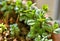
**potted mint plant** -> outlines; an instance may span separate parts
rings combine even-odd
[[[25,1],[25,3],[23,3],[24,2],[23,0],[17,0],[14,3],[13,1],[8,1],[8,0],[2,1],[0,5],[0,10],[2,12],[3,16],[2,16],[3,24],[7,24],[8,25],[7,28],[9,32],[9,36],[8,37],[6,35],[4,39],[7,39],[7,41],[13,41],[13,38],[14,40],[18,40],[18,41],[52,41],[52,39],[48,37],[51,37],[52,32],[56,29],[58,28],[58,24],[55,22],[53,25],[52,24],[50,24],[50,21],[52,21],[52,19],[50,17],[47,17],[46,19],[45,14],[48,11],[48,6],[46,4],[45,5],[43,5],[42,9],[39,9],[35,6],[35,3],[33,4],[31,0]],[[10,38],[8,39],[8,38]],[[7,37],[7,38],[6,37]],[[10,39],[10,40],[9,39]],[[12,39],[12,40],[11,39]]]
[[[52,35],[53,41],[60,41],[60,28],[59,28],[55,30],[54,31]]]

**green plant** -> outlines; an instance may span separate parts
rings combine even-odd
[[[0,23],[0,31],[1,35],[4,31],[7,31],[7,27],[2,23],[1,25]]]
[[[30,25],[30,32],[28,33],[28,37],[30,37],[30,38],[35,38],[38,33],[41,36],[41,39],[40,40],[43,39],[45,36],[47,36],[47,40],[49,36],[47,36],[47,35],[51,34],[55,29],[58,28],[58,24],[57,23],[54,23],[52,26],[51,24],[48,24],[48,21],[51,21],[51,20],[48,20],[50,18],[46,19],[46,17],[44,17],[44,14],[40,13],[39,17],[35,20],[34,21],[31,20],[30,21],[29,20],[27,22]],[[28,22],[29,21],[29,22]],[[30,24],[31,24],[31,25]],[[44,36],[44,37],[43,36]],[[39,38],[38,38],[39,39]],[[38,41],[38,40],[37,41]],[[44,41],[44,40],[43,40]]]
[[[10,25],[10,35],[11,37],[15,37],[19,36],[20,32],[20,30],[17,25],[18,24],[14,24]]]
[[[48,11],[48,5],[46,4],[42,6],[44,8],[41,8],[45,11]]]
[[[32,4],[32,2],[29,0],[26,2],[26,4],[24,4],[22,3],[22,0],[16,0],[16,2],[11,2],[11,1],[2,1],[2,4],[1,4],[0,11],[2,11],[4,13],[4,19],[5,19],[5,16],[8,21],[11,18],[11,15],[12,15],[13,19],[12,21],[14,20],[16,21],[15,19],[18,18],[19,21],[22,22],[23,20],[24,24],[26,24],[30,26],[30,30],[26,37],[33,38],[34,39],[34,41],[48,41],[49,39],[48,39],[49,36],[54,30],[58,28],[58,24],[56,22],[53,25],[49,24],[49,21],[52,21],[50,17],[47,18],[45,17],[45,13],[48,11],[48,6],[47,5],[44,5],[42,6],[42,9],[38,9],[37,7],[35,7],[35,4]],[[17,24],[13,24],[13,23],[11,24],[11,22],[10,22],[10,35],[13,37],[15,36],[19,36],[19,32],[21,31],[19,29],[18,27]],[[16,18],[15,18],[15,15],[17,15]],[[10,16],[10,17],[9,16]],[[8,17],[9,17],[9,18]]]
[[[35,38],[38,33],[41,36],[41,39],[40,40],[44,38],[43,36],[47,36],[47,39],[49,36],[47,36],[47,35],[51,34],[55,29],[58,28],[58,24],[56,22],[52,25],[47,23],[49,23],[49,21],[53,21],[49,17],[47,18],[45,16],[45,12],[49,9],[47,7],[45,8],[45,5],[43,6],[43,10],[39,10],[38,8],[36,11],[39,13],[36,13],[37,15],[35,16],[36,19],[33,18],[27,20],[27,24],[30,25],[30,31],[27,36],[31,38]],[[45,10],[45,9],[47,9]],[[34,14],[35,15],[35,14]],[[42,37],[43,37],[43,38]],[[39,39],[39,38],[38,38]],[[38,40],[37,40],[38,41]],[[44,40],[43,40],[44,41]]]
[[[60,34],[60,28],[56,29],[55,29],[53,33],[58,34]]]

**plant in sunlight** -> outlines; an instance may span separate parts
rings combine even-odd
[[[20,40],[19,41],[24,41],[25,38],[25,41],[26,41],[26,37],[34,40],[33,41],[52,41],[52,39],[49,39],[50,36],[51,36],[52,32],[56,29],[58,28],[58,23],[54,22],[54,24],[50,24],[50,21],[52,21],[52,19],[50,17],[47,18],[47,17],[45,17],[46,14],[45,13],[47,13],[48,10],[48,5],[46,4],[42,6],[42,9],[38,9],[35,5],[36,3],[33,4],[31,0],[28,0],[29,1],[17,0],[13,2],[13,1],[7,1],[7,0],[1,2],[1,4],[0,4],[0,10],[3,13],[3,18],[2,18],[4,22],[3,22],[3,24],[0,24],[1,27],[0,27],[0,33],[2,33],[2,31],[4,31],[5,29],[7,29],[4,24],[8,24],[9,25],[9,28],[8,28],[10,32],[9,36],[10,35],[10,37],[14,37],[15,38],[20,36],[20,38],[19,38]],[[23,33],[23,34],[22,34]],[[24,33],[25,33],[25,34]],[[29,40],[30,41],[30,40]],[[31,41],[32,41],[32,40]]]

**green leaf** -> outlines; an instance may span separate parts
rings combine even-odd
[[[33,32],[29,32],[27,36],[27,37],[31,38],[35,38],[36,34]]]
[[[41,41],[41,36],[39,35],[33,40],[36,41]]]
[[[48,11],[48,5],[46,4],[42,6],[42,8],[44,11]]]
[[[32,1],[27,1],[27,5],[29,8],[32,4]]]
[[[53,25],[53,29],[57,29],[59,26],[57,22],[56,21]]]
[[[14,24],[10,25],[10,31],[11,37],[19,36],[20,30],[17,25],[18,24]]]
[[[16,0],[16,7],[17,5],[20,9],[22,6],[22,0]]]
[[[6,1],[2,1],[2,4],[3,6],[7,4]]]
[[[54,30],[53,33],[58,34],[60,34],[60,28],[58,28]]]
[[[0,25],[0,33],[2,33],[2,32],[7,30],[7,28],[3,23],[1,24]]]
[[[29,25],[34,25],[35,23],[35,21],[33,20],[28,20],[27,23]]]

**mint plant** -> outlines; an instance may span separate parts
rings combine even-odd
[[[4,31],[7,31],[7,27],[2,23],[1,25],[0,23],[0,31],[1,35]]]
[[[34,40],[32,41],[49,41],[48,37],[50,36],[48,35],[52,35],[51,34],[54,30],[58,28],[58,24],[55,22],[53,25],[48,23],[51,21],[52,21],[50,17],[46,18],[45,15],[45,14],[48,10],[48,6],[46,4],[42,6],[42,9],[38,9],[35,5],[35,2],[33,5],[32,2],[33,1],[29,0],[24,4],[21,2],[24,0],[16,0],[16,2],[10,1],[4,0],[6,1],[2,1],[0,5],[0,11],[3,12],[3,19],[5,23],[7,20],[7,24],[11,25],[10,26],[10,35],[11,37],[15,37],[19,36],[20,32],[20,29],[19,30],[18,24],[22,22],[23,22],[24,25],[22,27],[19,27],[21,28],[25,25],[29,26],[29,30],[30,30],[28,34],[24,36],[26,37],[24,38],[28,37],[32,39]],[[15,21],[18,19],[18,22]],[[21,26],[23,24],[19,25]],[[16,23],[16,24],[15,25],[15,23]],[[27,27],[26,26],[26,28],[27,28]],[[1,29],[1,31],[2,31],[2,30]],[[24,34],[24,33],[23,32],[23,34]]]
[[[15,37],[19,36],[20,32],[20,30],[17,25],[18,24],[12,24],[14,25],[10,25],[10,33],[11,37]]]

